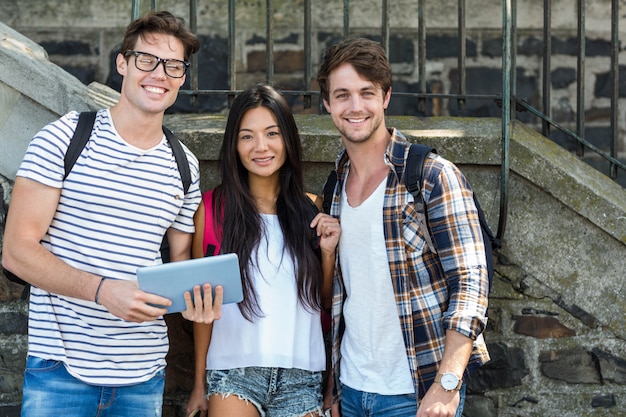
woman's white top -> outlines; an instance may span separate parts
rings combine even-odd
[[[319,311],[308,311],[298,299],[293,258],[285,251],[283,234],[277,216],[262,214],[264,232],[257,248],[252,257],[252,280],[263,316],[254,318],[252,322],[245,319],[241,314],[237,304],[223,305],[221,318],[214,322],[212,335],[207,358],[207,369],[212,370],[246,367],[269,367],[294,368],[312,371],[321,371],[325,369],[325,352]]]

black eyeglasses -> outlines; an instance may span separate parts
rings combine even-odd
[[[135,55],[135,65],[137,69],[146,72],[151,72],[155,70],[160,63],[162,63],[165,72],[169,77],[176,78],[180,78],[184,76],[190,64],[187,62],[175,59],[163,59],[151,54],[133,50],[127,50],[124,55],[127,57],[131,55]]]

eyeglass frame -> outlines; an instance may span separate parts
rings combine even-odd
[[[135,67],[139,70],[145,72],[152,72],[157,68],[159,64],[163,64],[164,71],[167,76],[173,78],[179,79],[185,76],[190,66],[189,62],[176,59],[164,59],[157,56],[153,54],[135,50],[127,50],[123,55],[128,58],[131,54],[135,56]],[[140,68],[137,64],[137,59],[139,55],[147,55],[155,58],[156,62],[154,66],[151,70],[147,70]],[[182,63],[184,66],[184,70],[182,76],[174,76],[168,73],[167,66],[167,62],[173,62]]]

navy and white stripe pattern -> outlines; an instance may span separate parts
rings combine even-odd
[[[49,186],[62,189],[58,208],[48,231],[41,243],[62,260],[76,268],[113,279],[136,280],[137,267],[161,263],[159,248],[165,231],[170,227],[189,233],[194,231],[193,216],[201,197],[199,186],[199,165],[196,157],[184,146],[192,173],[192,185],[185,196],[174,156],[165,137],[155,148],[144,150],[132,147],[121,138],[113,126],[109,110],[99,110],[90,139],[65,181],[63,159],[78,119],[78,113],[72,112],[43,128],[32,140],[17,174]],[[63,361],[71,374],[88,383],[100,385],[126,385],[146,381],[164,366],[169,343],[164,319],[145,323],[130,323],[117,318],[95,303],[52,294],[37,288],[31,288],[29,326],[29,355]]]

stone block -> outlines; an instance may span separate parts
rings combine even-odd
[[[611,146],[612,138],[611,131],[610,127],[602,126],[593,126],[585,128],[585,139],[597,147],[604,150],[608,152]]]
[[[592,352],[600,368],[601,377],[603,381],[610,381],[610,382],[622,385],[626,385],[626,359],[615,355],[602,349],[594,348]]]
[[[0,368],[0,395],[12,394],[19,393],[21,390],[23,382],[23,368],[18,371],[4,368]]]
[[[413,39],[401,36],[394,35],[390,36],[388,57],[391,64],[407,64],[414,65],[416,61],[416,53]]]
[[[539,316],[532,316],[524,315],[514,317],[514,332],[520,334],[541,339],[550,338],[556,338],[571,337],[576,335],[575,331],[566,327],[553,317]]]
[[[0,274],[0,302],[4,303],[7,302],[17,300],[18,303],[22,303],[26,304],[26,299],[27,293],[24,292],[27,291],[25,286],[9,281],[1,271]],[[0,241],[0,250],[2,246]],[[0,234],[2,237],[3,235],[1,232]]]
[[[587,39],[586,44],[586,57],[610,57],[611,53],[611,44],[608,40],[602,39]]]
[[[497,342],[493,343],[486,343],[491,359],[486,365],[479,369],[466,379],[469,392],[483,392],[488,390],[497,389],[509,388],[522,385],[522,379],[529,373],[524,356],[523,350],[516,347],[511,347],[503,342]]]
[[[540,368],[543,375],[551,379],[562,381],[575,384],[597,384],[601,382],[600,372],[598,366],[593,357],[590,353],[582,348],[574,349],[543,351],[539,356]]]
[[[551,39],[552,45],[552,55],[566,55],[577,56],[579,48],[578,47],[578,39],[570,37],[566,38],[562,38],[553,36]]]
[[[577,38],[573,37],[562,38],[552,36],[552,55],[560,55],[577,56],[579,49],[579,43]],[[609,57],[611,53],[611,44],[608,40],[585,38],[585,55],[587,58],[594,57]]]
[[[576,69],[572,68],[559,67],[554,69],[551,73],[551,83],[553,88],[559,89],[567,87],[576,81]]]
[[[44,41],[39,44],[46,50],[49,55],[59,55],[70,56],[79,55],[88,56],[92,54],[91,47],[89,43],[83,41],[73,40],[65,40],[57,41],[51,40],[53,41]]]
[[[5,312],[0,312],[0,335],[8,335],[15,334],[26,335],[28,326],[28,315],[18,311],[7,311]]]
[[[0,405],[0,415],[3,417],[20,417],[21,413],[21,402],[18,404],[6,404]]]
[[[610,72],[608,71],[601,73],[597,74],[596,81],[593,94],[597,97],[601,97],[610,98],[612,89],[612,81]],[[619,85],[618,86],[618,93],[620,97],[626,97],[626,66],[620,64],[618,71],[619,71],[618,78]]]
[[[493,400],[487,397],[469,394],[466,396],[465,405],[463,411],[463,417],[494,417],[498,416],[497,410]]]
[[[22,374],[24,370],[26,361],[27,337],[26,335],[2,335],[0,338],[0,369],[15,371],[20,379],[22,378]]]
[[[502,37],[498,37],[494,38],[484,38],[482,42],[481,54],[485,56],[490,58],[494,58],[501,57],[503,50]]]
[[[593,408],[614,408],[617,404],[615,396],[612,394],[599,394],[601,395],[594,396],[592,400],[592,404],[591,404]]]
[[[501,91],[502,77],[501,70],[486,66],[466,68],[466,78],[467,94],[484,95],[496,95]],[[464,117],[501,117],[503,113],[499,103],[495,100],[485,99],[466,100],[464,108],[459,108],[456,100],[448,100],[448,105],[447,110],[450,115]],[[536,106],[539,99],[537,95],[538,79],[533,75],[528,75],[520,68],[517,69],[517,88],[518,96],[523,98],[531,105]],[[458,91],[459,77],[459,73],[457,69],[451,69],[449,73],[449,83],[450,87],[449,94],[456,94]],[[532,119],[532,115],[524,112],[517,112],[517,119],[524,122]]]
[[[304,70],[304,55],[302,51],[297,51],[287,50],[285,51],[274,51],[274,69],[275,73],[290,73]],[[266,55],[265,51],[250,51],[247,55],[247,70],[253,72],[266,71]]]
[[[457,36],[435,35],[431,35],[426,37],[426,55],[427,59],[455,58],[458,56],[459,48]],[[468,37],[466,40],[466,57],[477,57],[477,46],[475,41]]]
[[[529,36],[518,39],[518,43],[517,50],[518,55],[523,56],[537,56],[541,57],[543,53],[543,48],[544,48],[542,39],[538,38],[534,36]]]

